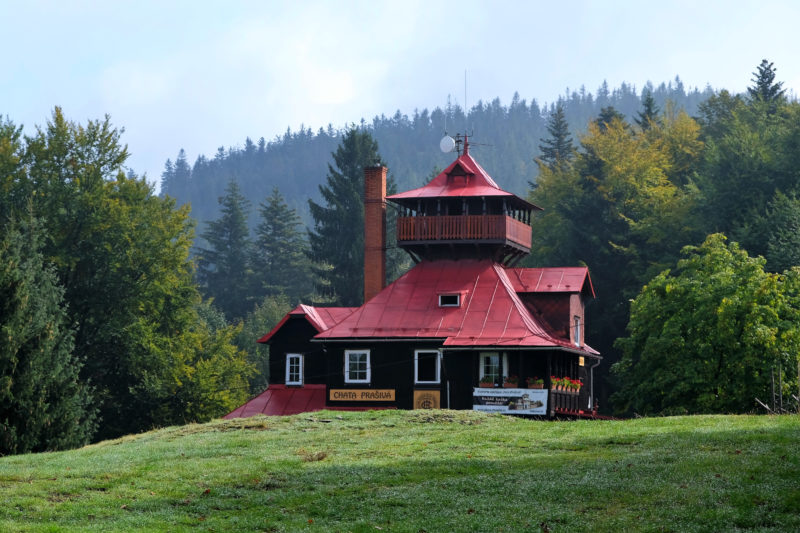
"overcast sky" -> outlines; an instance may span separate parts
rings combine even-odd
[[[594,2],[474,1],[311,1],[273,2],[65,1],[53,2],[0,0],[0,22],[6,47],[0,72],[0,113],[30,130],[45,123],[55,105],[61,106],[69,119],[82,122],[109,114],[117,127],[124,127],[131,168],[157,182],[166,160],[185,148],[191,164],[200,153],[212,157],[218,146],[241,146],[246,137],[272,139],[289,128],[339,126],[378,114],[413,113],[414,109],[444,107],[448,96],[463,106],[467,71],[466,106],[498,97],[506,105],[517,90],[524,99],[550,103],[566,91],[585,85],[593,94],[604,79],[613,88],[626,81],[639,89],[649,80],[656,84],[680,77],[686,86],[744,91],[762,58],[775,62],[778,78],[796,96],[800,90],[800,63],[797,25],[800,20],[800,2],[756,1],[653,2],[600,0]]]

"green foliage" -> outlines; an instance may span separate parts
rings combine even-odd
[[[226,194],[218,199],[222,209],[220,218],[207,223],[207,229],[202,235],[208,244],[208,248],[200,249],[198,261],[198,279],[204,291],[205,296],[213,299],[214,305],[224,313],[229,320],[241,319],[247,312],[252,304],[252,271],[250,267],[252,245],[247,224],[247,220],[250,203],[241,193],[237,183],[231,180],[226,189]]]
[[[0,116],[0,227],[9,221],[14,211],[21,211],[24,206],[23,196],[17,190],[16,185],[24,175],[24,170],[21,160],[23,149],[21,138],[22,128],[14,125],[11,121]]]
[[[92,386],[100,418],[99,437],[111,437],[169,423],[219,416],[247,397],[246,379],[251,371],[242,354],[230,345],[235,332],[229,328],[212,332],[198,313],[199,295],[193,280],[193,266],[188,255],[194,232],[186,207],[176,209],[173,199],[155,197],[145,180],[123,172],[128,150],[120,143],[120,132],[112,127],[108,118],[80,125],[67,121],[57,107],[50,122],[25,141],[20,160],[23,165],[10,185],[15,205],[27,205],[40,220],[43,230],[42,253],[47,263],[52,264],[63,290],[70,325],[75,328],[74,351],[84,363],[79,375],[84,386]]]
[[[251,394],[257,394],[266,389],[269,381],[269,346],[264,344],[257,344],[257,340],[271,330],[292,308],[287,297],[281,293],[265,298],[261,303],[256,305],[252,311],[245,317],[242,328],[236,339],[236,343],[240,350],[248,353],[247,360],[255,370],[250,380],[249,390]]]
[[[314,289],[311,262],[308,257],[308,244],[300,230],[301,220],[294,209],[289,208],[277,187],[260,207],[261,221],[256,231],[256,240],[253,248],[252,267],[257,285],[254,291],[260,298],[274,296],[284,293],[292,304],[296,305],[302,301],[311,302]]]
[[[96,411],[88,387],[79,381],[80,359],[73,352],[74,332],[70,329],[61,289],[51,268],[46,266],[40,253],[36,227],[32,223],[18,228],[16,224],[0,224],[3,232],[0,242],[0,455],[63,449],[85,444],[94,432]]]
[[[339,147],[332,154],[334,165],[329,165],[326,185],[320,185],[320,191],[325,204],[321,205],[309,199],[309,204],[315,227],[309,232],[310,246],[310,258],[317,263],[329,263],[333,268],[326,271],[315,269],[320,277],[329,281],[330,286],[317,288],[321,293],[325,291],[341,306],[355,306],[363,303],[364,223],[363,197],[364,193],[364,168],[382,164],[377,144],[368,131],[353,127],[345,134]]]
[[[528,264],[540,266],[585,264],[589,265],[598,300],[591,312],[587,339],[609,359],[614,360],[613,341],[622,332],[628,309],[628,300],[638,292],[642,284],[675,260],[681,247],[695,237],[695,231],[689,223],[695,197],[692,188],[684,184],[688,171],[698,160],[702,148],[697,124],[684,113],[666,115],[645,132],[634,130],[615,116],[602,127],[591,123],[588,135],[581,139],[581,149],[571,167],[543,168],[537,187],[530,196],[532,202],[545,209],[532,220],[533,234],[537,239]]]
[[[790,281],[763,272],[764,259],[749,257],[736,243],[726,244],[724,235],[714,234],[699,247],[687,246],[674,271],[664,271],[647,284],[632,305],[627,337],[617,340],[624,357],[612,367],[620,388],[612,399],[620,410],[648,414],[681,411],[690,413],[743,412],[752,411],[755,397],[768,398],[770,393],[770,372],[783,364],[783,368],[796,369],[800,335],[794,320],[800,309],[792,306],[798,301],[797,273],[792,274]]]
[[[775,113],[767,113],[759,101],[745,102],[727,95],[712,99],[703,109],[703,124],[706,147],[702,164],[697,167],[696,183],[704,199],[700,213],[702,229],[707,233],[720,231],[730,235],[753,254],[765,254],[769,238],[762,233],[753,233],[753,226],[766,212],[777,191],[786,194],[797,193],[800,174],[800,120],[800,105],[796,102],[778,102]]]
[[[767,243],[766,256],[768,269],[773,272],[780,272],[800,265],[800,201],[794,193],[790,196],[785,195],[778,190],[775,197],[768,207],[766,215],[761,218],[761,226],[766,228],[763,232],[767,237]]]

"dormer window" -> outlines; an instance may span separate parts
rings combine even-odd
[[[460,302],[461,298],[459,293],[454,293],[452,294],[439,294],[439,307],[460,307]]]

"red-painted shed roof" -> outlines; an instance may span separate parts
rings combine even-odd
[[[386,199],[402,204],[423,198],[468,197],[504,197],[511,201],[512,205],[519,208],[540,210],[541,208],[524,200],[509,192],[502,190],[483,168],[467,152],[458,157],[455,161],[426,185],[422,187],[390,196]]]
[[[283,326],[291,317],[300,317],[304,318],[319,332],[325,331],[349,315],[357,308],[353,307],[316,307],[300,304],[286,315],[270,332],[257,340],[258,343],[268,343],[271,339]]]
[[[423,261],[337,324],[314,337],[321,340],[342,339],[399,338],[418,339],[425,338],[442,339],[444,346],[503,346],[562,347],[597,355],[591,347],[577,348],[567,340],[554,337],[532,316],[520,299],[506,268],[486,258],[485,260],[453,260]],[[460,294],[460,307],[439,307],[440,294]]]

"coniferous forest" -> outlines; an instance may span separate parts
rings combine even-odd
[[[606,107],[612,107],[627,117],[633,117],[641,108],[641,94],[650,94],[662,110],[667,100],[694,116],[700,103],[713,94],[711,87],[686,89],[678,77],[672,81],[654,86],[648,83],[640,93],[628,83],[612,89],[604,83],[593,93],[583,88],[577,91],[569,91],[555,103],[547,104],[521,99],[517,93],[506,106],[497,98],[490,102],[479,102],[466,113],[457,105],[417,110],[410,116],[399,111],[388,117],[383,115],[369,120],[354,118],[354,124],[337,127],[288,129],[284,134],[271,140],[262,138],[255,142],[245,138],[242,146],[219,149],[212,157],[201,155],[193,162],[187,160],[184,151],[176,149],[176,157],[166,162],[161,181],[161,193],[176,198],[179,204],[190,203],[194,219],[200,222],[213,220],[221,213],[217,198],[224,195],[229,182],[235,181],[248,198],[264,199],[277,187],[290,208],[294,209],[307,225],[312,222],[307,200],[320,201],[319,185],[323,183],[331,158],[344,132],[352,126],[367,129],[378,143],[383,160],[400,191],[424,185],[435,169],[444,169],[451,161],[451,154],[442,154],[437,146],[445,131],[473,134],[473,149],[482,166],[508,190],[524,197],[538,173],[534,158],[540,155],[541,139],[547,136],[547,119],[560,105],[563,109],[568,126],[574,136],[586,132],[589,123]],[[248,220],[252,230],[259,224],[254,210]]]
[[[548,106],[514,97],[509,104],[479,102],[466,113],[457,106],[379,117],[340,128],[306,129],[216,152],[190,164],[182,151],[165,165],[159,196],[144,179],[124,170],[128,151],[109,119],[74,124],[56,107],[49,122],[28,137],[7,117],[0,126],[0,454],[58,449],[169,424],[205,420],[222,415],[268,384],[267,349],[254,343],[297,302],[327,305],[359,305],[362,287],[363,167],[382,162],[390,168],[390,191],[420,186],[453,160],[437,148],[444,131],[471,134],[476,158],[501,186],[545,208],[533,221],[533,251],[526,266],[588,265],[598,297],[588,310],[586,340],[605,356],[601,370],[600,405],[606,412],[654,414],[753,411],[755,397],[765,399],[772,377],[778,374],[788,399],[797,391],[800,320],[800,104],[785,93],[775,65],[765,60],[748,74],[749,91],[736,95],[722,89],[686,90],[679,79],[638,91],[628,85],[570,92]],[[391,246],[393,216],[389,210],[389,279],[409,268],[408,258]],[[354,228],[342,242],[334,242],[340,227]]]

